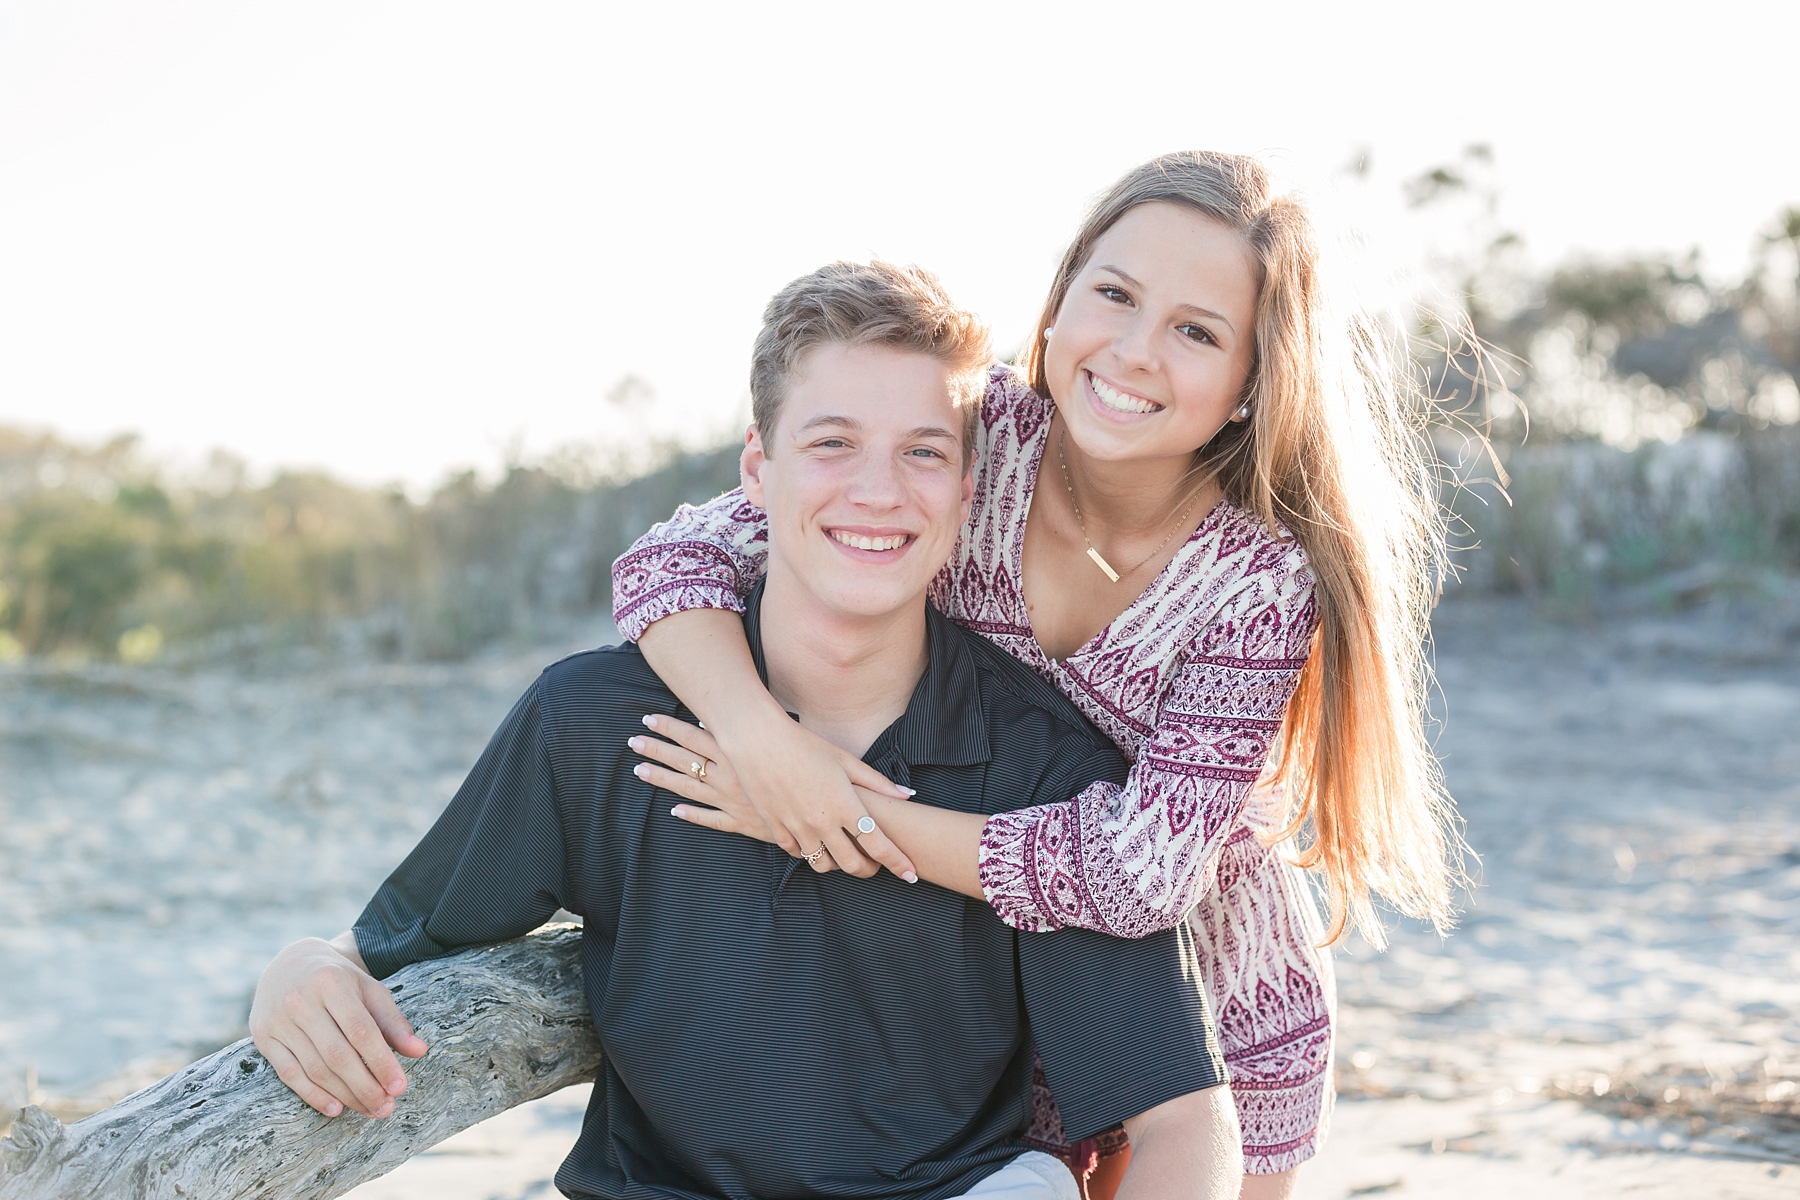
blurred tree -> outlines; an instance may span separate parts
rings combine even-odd
[[[1486,146],[1470,146],[1454,162],[1423,172],[1402,187],[1409,205],[1422,210],[1463,202],[1473,207],[1462,249],[1438,264],[1450,283],[1452,302],[1422,320],[1415,337],[1418,356],[1436,394],[1451,409],[1485,422],[1503,442],[1518,442],[1529,426],[1542,438],[1596,438],[1627,447],[1648,439],[1671,440],[1692,427],[1734,432],[1800,420],[1800,304],[1792,304],[1775,284],[1770,254],[1793,255],[1792,277],[1800,281],[1800,209],[1786,209],[1762,241],[1766,252],[1746,278],[1733,286],[1709,282],[1695,253],[1680,261],[1660,256],[1573,261],[1543,273],[1531,270],[1522,257],[1523,241],[1499,221],[1500,188],[1492,154]]]
[[[498,637],[531,636],[542,620],[603,608],[610,594],[610,562],[639,532],[683,502],[704,499],[736,483],[737,447],[696,455],[662,454],[666,465],[633,478],[607,473],[593,447],[566,447],[537,463],[517,461],[492,485],[469,472],[449,478],[421,505],[396,490],[358,488],[316,473],[284,473],[261,485],[252,485],[240,460],[217,454],[191,478],[171,484],[138,458],[130,438],[87,449],[53,438],[0,427],[0,654],[70,652],[148,661],[166,642],[244,628],[290,640],[332,638],[350,622],[367,626],[363,643],[380,653],[424,657],[459,656]]]

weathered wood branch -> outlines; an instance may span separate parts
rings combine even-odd
[[[10,1138],[0,1140],[0,1200],[276,1200],[328,1200],[385,1173],[439,1141],[511,1107],[594,1077],[601,1057],[583,988],[579,928],[559,925],[511,942],[413,965],[386,980],[408,1018],[431,1048],[421,1061],[402,1060],[410,1081],[392,1116],[375,1122],[349,1111],[332,1120],[303,1105],[246,1038],[100,1112],[66,1127],[37,1105],[24,1108],[15,1119]]]

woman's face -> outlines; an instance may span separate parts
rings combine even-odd
[[[1086,455],[1109,462],[1188,455],[1209,441],[1238,407],[1251,362],[1260,273],[1243,236],[1216,221],[1180,205],[1156,201],[1132,208],[1096,242],[1092,256],[1072,282],[1054,323],[1045,358],[1046,380],[1071,437]]]

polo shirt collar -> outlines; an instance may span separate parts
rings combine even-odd
[[[977,672],[972,652],[962,632],[927,601],[928,662],[903,714],[872,743],[864,760],[871,761],[888,748],[908,765],[968,766],[990,761],[991,755]],[[747,599],[744,623],[752,657],[762,682],[767,686],[767,670],[760,630],[760,611],[767,578],[757,584]]]

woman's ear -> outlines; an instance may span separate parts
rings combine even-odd
[[[766,459],[758,427],[752,423],[745,433],[745,444],[740,456],[740,480],[746,499],[757,508],[764,508],[764,493],[761,475]]]

